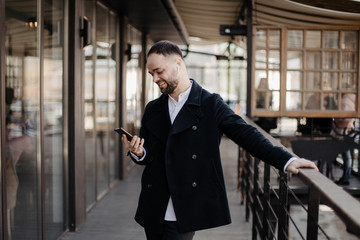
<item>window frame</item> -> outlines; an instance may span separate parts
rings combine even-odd
[[[360,117],[360,78],[359,74],[360,64],[360,26],[271,26],[253,26],[253,47],[252,51],[254,56],[252,59],[252,73],[251,90],[253,94],[251,94],[251,115],[254,117],[278,117],[282,116],[287,117]],[[338,63],[338,69],[325,70],[322,64],[319,69],[314,69],[322,75],[326,72],[334,72],[339,74],[351,72],[355,75],[356,90],[354,91],[341,89],[339,78],[337,89],[330,91],[337,94],[337,101],[340,100],[342,93],[356,93],[356,107],[355,111],[341,111],[339,106],[334,110],[306,110],[304,93],[312,93],[316,91],[312,90],[306,90],[303,88],[305,81],[304,75],[300,79],[300,89],[296,90],[290,90],[286,89],[287,75],[290,69],[287,68],[288,41],[287,37],[290,30],[298,30],[303,31],[303,36],[302,47],[297,50],[302,52],[302,67],[295,70],[303,74],[307,72],[313,72],[306,69],[306,54],[310,52],[320,52],[322,61],[324,57],[324,52],[332,51],[339,52]],[[280,30],[280,65],[279,69],[280,73],[280,80],[279,109],[277,110],[256,108],[256,97],[255,74],[257,70],[263,71],[267,71],[267,77],[270,69],[268,64],[269,60],[267,55],[269,51],[273,50],[267,43],[265,47],[257,47],[257,31],[264,30],[266,33],[266,42],[270,41],[267,33],[271,30]],[[286,96],[288,92],[301,92],[302,106],[302,110],[286,110]],[[304,42],[306,37],[305,32],[311,30],[321,31],[321,44],[320,48],[305,48]],[[324,38],[323,36],[325,31],[339,31],[339,44],[337,49],[332,50],[323,48]],[[355,50],[342,49],[341,44],[341,34],[346,31],[356,31],[356,41],[357,45]],[[342,70],[342,60],[341,56],[347,52],[355,52],[356,61],[355,70]],[[266,68],[256,68],[256,50],[266,50]],[[323,94],[324,90],[319,88],[319,93]]]

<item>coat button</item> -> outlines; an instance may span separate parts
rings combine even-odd
[[[147,187],[150,188],[153,186],[150,184],[148,184]]]
[[[193,154],[192,157],[192,159],[195,159],[193,160],[197,159],[197,155]]]
[[[192,126],[192,128],[194,131],[197,130],[197,126],[193,125],[195,126]]]
[[[194,189],[197,185],[197,183],[195,182],[194,183],[193,181],[192,186]]]

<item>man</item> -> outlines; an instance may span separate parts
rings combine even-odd
[[[135,163],[146,165],[141,180],[142,187],[135,219],[144,228],[148,240],[189,240],[193,239],[195,231],[219,226],[231,223],[228,203],[224,183],[219,147],[221,136],[225,134],[236,143],[255,156],[271,164],[281,170],[297,174],[300,167],[306,167],[317,168],[313,162],[303,159],[294,158],[291,154],[279,147],[275,147],[255,128],[247,124],[224,103],[219,95],[210,93],[204,89],[193,80],[189,79],[180,48],[168,41],[160,41],[151,48],[147,56],[147,66],[149,73],[153,76],[153,80],[159,87],[162,93],[160,97],[147,104],[143,118],[139,137],[135,136],[130,143],[123,134],[122,139],[127,149],[131,152],[131,156]]]

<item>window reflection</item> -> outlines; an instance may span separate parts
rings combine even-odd
[[[321,67],[321,52],[307,52],[306,55],[306,69],[320,69]]]
[[[126,103],[127,113],[127,127],[130,132],[137,133],[140,127],[141,123],[141,106],[142,86],[142,82],[141,63],[140,65],[142,48],[141,45],[141,33],[130,25],[128,27],[128,37],[129,35],[128,50],[130,55],[130,59],[127,63],[126,76],[126,97],[127,105]]]
[[[302,48],[303,46],[303,31],[301,30],[289,30],[288,33],[288,48]]]
[[[98,3],[96,9],[96,61],[95,65],[96,69],[95,84],[95,105],[96,113],[95,111],[96,133],[96,158],[97,188],[97,197],[101,197],[107,189],[109,184],[108,177],[108,170],[109,144],[108,140],[109,132],[109,120],[108,122],[109,110],[108,100],[109,94],[109,59],[111,51],[111,46],[109,43],[109,28],[108,11]]]
[[[324,47],[327,48],[331,49],[335,49],[339,48],[339,31],[324,31]]]
[[[253,88],[255,89],[255,100],[252,104],[254,116],[270,116],[271,113],[264,113],[264,109],[270,110],[269,106],[259,108],[258,102],[262,95],[257,88],[262,78],[268,79],[268,86],[271,92],[273,105],[270,111],[275,111],[275,102],[280,102],[280,95],[284,107],[283,111],[285,115],[308,116],[320,115],[322,111],[330,111],[337,115],[334,110],[341,113],[341,94],[353,94],[358,95],[358,78],[359,58],[358,54],[359,48],[359,33],[357,29],[350,30],[334,29],[311,29],[310,27],[302,29],[297,28],[293,29],[284,27],[281,29],[268,28],[262,26],[257,28],[255,38],[255,63]],[[281,69],[282,65],[286,70],[286,74],[278,75],[276,69]],[[276,93],[279,93],[279,99],[276,99]],[[280,39],[287,39],[283,44]],[[286,87],[280,89],[280,84]],[[271,116],[278,116],[275,112]],[[276,41],[281,44],[278,47]],[[287,111],[295,111],[288,114]],[[279,50],[284,47],[284,51]],[[285,62],[280,61],[285,58]]]
[[[5,35],[6,86],[6,129],[7,133],[6,144],[6,171],[7,184],[6,188],[8,197],[7,200],[8,239],[41,239],[41,233],[40,218],[41,214],[40,203],[39,174],[40,165],[38,153],[40,148],[39,144],[40,111],[40,59],[38,55],[38,32],[40,28],[37,27],[37,1],[33,0],[26,1],[26,5],[33,7],[23,9],[18,7],[20,2],[5,0],[6,11],[5,22],[6,28]],[[31,16],[32,26],[29,25],[29,19],[23,16]]]
[[[45,12],[53,12],[53,14],[46,14],[44,21],[52,26],[51,31],[45,28],[44,33],[45,44],[44,51],[44,142],[44,157],[43,155],[45,170],[44,174],[45,178],[45,190],[46,236],[47,239],[56,239],[65,231],[65,220],[64,211],[65,207],[64,200],[64,182],[63,145],[63,134],[64,130],[63,126],[63,103],[64,99],[63,92],[63,75],[64,71],[63,64],[63,28],[64,24],[63,20],[64,12],[64,6],[62,1],[58,1],[56,5],[52,6],[45,4]]]
[[[358,39],[357,35],[355,31],[342,31],[342,49],[356,49],[357,47],[357,43]]]
[[[306,74],[305,85],[305,89],[308,90],[315,90],[320,89],[320,83],[321,79],[320,76],[320,72],[307,72]]]
[[[280,70],[280,44],[281,34],[280,30],[276,29],[268,30],[257,30],[256,40],[255,73],[255,84],[256,94],[255,92],[256,103],[255,107],[258,109],[267,110],[278,111],[280,107]]]
[[[116,35],[117,31],[116,20],[116,16],[111,13],[109,20],[109,38],[110,50],[111,50],[108,64],[109,70],[109,91],[108,95],[109,113],[108,117],[109,125],[109,167],[110,181],[114,181],[118,176],[117,165],[118,161],[116,161],[115,150],[116,146],[115,143],[115,132],[111,130],[119,126],[115,126],[116,120],[116,62]]]
[[[303,68],[303,53],[300,51],[288,51],[287,54],[287,68],[290,69],[299,69]]]
[[[306,32],[306,38],[305,47],[308,48],[320,48],[321,46],[321,31],[309,30],[307,31]]]
[[[95,107],[94,90],[95,92],[94,83],[94,53],[93,55],[94,48],[93,43],[84,49],[85,60],[84,63],[84,113],[85,138],[84,147],[86,149],[85,153],[86,173],[86,207],[90,208],[92,204],[96,201],[96,195],[95,158],[96,160],[95,151]],[[85,14],[90,22],[94,22],[93,16],[94,14],[94,7],[93,0],[86,0],[84,5],[85,7]],[[96,37],[92,36],[93,40]]]

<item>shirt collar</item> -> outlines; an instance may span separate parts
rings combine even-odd
[[[176,103],[180,102],[185,101],[187,100],[190,94],[191,89],[193,84],[193,82],[194,81],[190,80],[191,84],[189,88],[183,92],[179,94],[178,101],[177,101],[174,99],[169,95],[168,95],[172,102]]]

